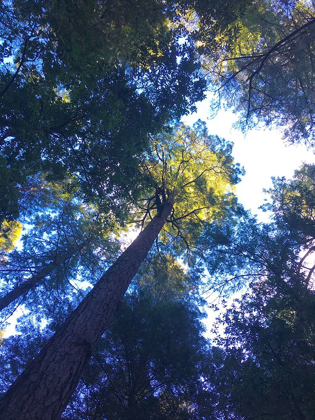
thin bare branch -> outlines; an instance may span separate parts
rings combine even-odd
[[[182,186],[183,189],[187,187],[189,185],[196,182],[196,181],[204,175],[204,173],[211,171],[215,171],[215,168],[207,168],[201,172],[196,178],[192,180],[187,182],[187,183]]]
[[[178,222],[176,221],[181,220],[185,218],[191,216],[189,215],[195,214],[200,211],[204,209],[206,209],[209,207],[205,206],[200,208],[195,209],[188,213],[180,217],[169,219],[168,221],[172,222],[173,221]]]

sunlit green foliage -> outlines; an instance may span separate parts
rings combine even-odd
[[[25,185],[28,176],[32,176],[41,171],[49,174],[50,180],[59,180],[69,176],[75,176],[88,200],[102,199],[110,195],[113,202],[118,199],[122,202],[128,191],[136,194],[141,182],[138,166],[139,157],[148,146],[148,134],[158,132],[165,122],[189,112],[197,100],[202,99],[205,83],[201,77],[193,46],[188,43],[181,45],[177,40],[177,35],[167,28],[167,15],[164,2],[85,2],[53,2],[46,5],[36,2],[15,1],[0,3],[0,53],[3,60],[0,67],[0,79],[1,113],[0,124],[1,182],[0,191],[8,189],[10,197],[4,193],[0,207],[1,217],[18,218],[19,207],[18,203],[19,189]],[[9,180],[4,187],[4,178]]]
[[[203,223],[224,217],[227,210],[234,207],[236,203],[233,186],[239,180],[239,176],[242,172],[238,165],[234,163],[232,156],[232,144],[226,142],[218,137],[209,135],[206,128],[205,124],[199,121],[193,129],[184,125],[171,126],[167,128],[160,134],[151,139],[151,153],[142,165],[143,171],[147,176],[154,187],[151,189],[152,195],[147,201],[147,208],[141,208],[146,211],[142,223],[144,224],[153,211],[159,210],[159,206],[165,201],[173,202],[173,211],[164,230],[164,234],[160,235],[162,244],[170,234],[173,238],[174,244],[183,240],[185,247],[193,246],[194,242],[203,229]]]
[[[10,221],[4,220],[2,223],[0,233],[0,256],[3,251],[8,252],[12,251],[18,240],[20,239],[22,231],[22,225],[20,222],[14,221]]]
[[[169,204],[173,210],[138,274],[110,330],[105,334],[65,415],[64,419],[152,419],[274,418],[303,419],[314,418],[314,260],[315,239],[314,216],[314,165],[303,165],[292,181],[277,179],[269,192],[272,202],[265,207],[273,212],[273,221],[267,225],[260,224],[239,207],[233,189],[243,171],[233,161],[231,144],[208,134],[204,123],[198,122],[193,129],[179,123],[180,117],[195,109],[195,103],[203,97],[207,82],[225,104],[241,111],[241,128],[259,123],[283,124],[288,140],[314,142],[314,80],[315,16],[313,3],[301,1],[245,0],[234,2],[210,0],[157,0],[57,1],[45,2],[18,0],[0,3],[0,265],[2,298],[12,291],[20,291],[2,312],[4,322],[21,302],[26,311],[16,326],[21,336],[7,338],[1,350],[1,392],[5,390],[78,304],[116,258],[120,245],[117,239],[130,222],[144,227]],[[250,290],[220,317],[226,336],[218,338],[212,352],[201,334],[200,314],[191,302],[202,304],[200,293],[219,295],[239,289],[249,280]]]

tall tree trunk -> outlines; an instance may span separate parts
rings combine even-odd
[[[39,272],[35,274],[29,279],[17,286],[0,299],[0,311],[7,307],[11,303],[15,300],[28,293],[32,289],[39,285],[41,281],[55,269],[59,266],[65,262],[75,254],[81,251],[86,244],[85,242],[74,248],[73,248],[61,257],[57,257],[53,262],[48,264],[44,267]]]
[[[161,230],[172,209],[172,204],[166,202],[159,212],[148,225],[102,277],[99,281],[64,324],[49,341],[40,353],[30,364],[10,388],[0,402],[0,420],[51,420],[59,419],[66,406],[68,401],[78,382],[83,369],[90,357],[93,344],[98,341],[108,326],[131,281]]]

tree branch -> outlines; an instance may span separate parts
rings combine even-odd
[[[19,64],[15,72],[10,80],[4,88],[0,93],[0,97],[4,96],[4,95],[9,88],[12,84],[20,71],[25,59],[27,47],[29,42],[32,37],[32,35],[28,36],[25,41],[21,59]]]
[[[180,217],[169,219],[171,220],[167,220],[171,222],[181,220],[191,215],[192,214],[197,214],[195,213],[204,209],[206,209],[209,207],[205,206],[197,209],[195,209],[188,213]]]

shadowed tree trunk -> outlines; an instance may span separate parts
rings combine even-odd
[[[0,299],[0,311],[7,307],[10,303],[28,293],[32,289],[39,285],[42,280],[51,273],[59,266],[64,263],[74,255],[82,250],[86,244],[85,242],[70,250],[62,256],[56,258],[53,262],[48,264],[30,278],[21,284],[17,286]]]
[[[102,277],[65,323],[49,341],[40,353],[29,365],[7,392],[0,402],[0,420],[53,420],[60,418],[78,382],[84,367],[91,355],[92,347],[100,338],[108,326],[131,281],[161,230],[172,210],[172,203],[166,202],[161,208],[159,212],[126,250]]]

